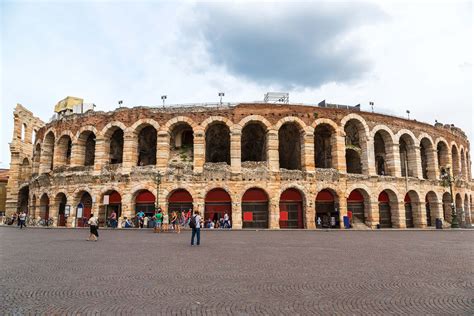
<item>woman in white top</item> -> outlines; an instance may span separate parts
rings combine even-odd
[[[168,230],[169,220],[169,214],[166,212],[164,212],[163,217],[163,230],[166,231]]]
[[[90,226],[90,235],[88,239],[90,241],[97,241],[98,239],[98,218],[93,214],[91,214],[90,219],[89,217],[88,223]]]

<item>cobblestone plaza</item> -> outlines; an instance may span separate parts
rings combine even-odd
[[[2,227],[0,231],[2,241],[0,251],[1,261],[0,314],[171,314],[175,315],[272,314],[365,314],[446,314],[469,315],[474,313],[474,230],[441,231],[203,231],[201,247],[189,247],[190,232],[186,231],[180,234],[154,234],[149,230],[100,230],[100,242],[86,242],[88,231],[81,229],[28,229],[21,231],[11,227]]]

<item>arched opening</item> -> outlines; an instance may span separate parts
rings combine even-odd
[[[454,176],[454,177],[458,178],[460,175],[461,170],[460,169],[459,155],[457,147],[454,144],[452,147],[452,172]]]
[[[280,128],[278,133],[279,143],[279,160],[280,168],[291,170],[302,170],[302,165],[301,161],[302,157],[302,142],[303,144],[302,135],[302,131],[300,127],[295,123],[284,123]]]
[[[397,202],[396,201],[396,197],[394,193],[388,190],[385,190],[380,193],[378,198],[379,208],[379,220],[380,228],[392,228],[392,204]]]
[[[49,196],[45,193],[41,196],[40,201],[40,209],[39,216],[41,219],[48,220],[49,218],[50,201]]]
[[[299,190],[292,188],[284,190],[280,197],[280,202],[279,206],[280,210],[280,217],[279,222],[280,228],[291,228],[300,229],[304,228],[303,211],[303,198],[302,194]]]
[[[362,224],[365,225],[370,211],[370,198],[368,194],[365,190],[359,189],[354,189],[349,195],[347,199],[347,207],[348,213],[352,211],[352,226],[357,227]]]
[[[76,221],[77,227],[83,227],[87,226],[88,221],[90,217],[92,210],[92,199],[91,195],[87,192],[85,191],[81,191],[78,195],[79,199],[79,203],[76,208]]]
[[[29,216],[36,219],[36,215],[37,201],[36,195],[33,195],[31,201],[31,206],[28,213]]]
[[[58,142],[58,146],[57,151],[58,149],[57,158],[57,165],[70,165],[71,160],[72,146],[72,141],[69,135],[64,135],[62,136],[61,136]]]
[[[452,198],[450,193],[446,192],[443,195],[442,199],[443,207],[443,216],[445,221],[449,223],[451,223],[452,203],[453,203]]]
[[[247,190],[244,194],[242,198],[242,216],[243,228],[269,228],[269,214],[268,203],[269,201],[267,193],[261,189],[256,188],[252,188]]]
[[[428,138],[423,138],[420,143],[420,152],[422,171],[422,175],[424,179],[435,179],[435,168],[436,170],[435,162],[435,158],[433,150],[433,146],[431,142]]]
[[[467,179],[466,160],[464,149],[461,149],[461,156],[460,154],[461,160],[461,176],[463,179]]]
[[[44,173],[48,172],[53,169],[54,163],[54,158],[53,160],[54,155],[55,139],[54,133],[50,131],[46,136],[45,139],[43,146],[42,160],[41,164],[42,172]]]
[[[30,164],[28,158],[24,158],[22,163],[20,167],[20,177],[19,177],[21,181],[27,181],[31,176],[31,171]]]
[[[138,134],[138,143],[137,152],[138,158],[137,165],[139,166],[156,165],[157,138],[157,132],[155,128],[151,125],[147,125],[142,128]]]
[[[241,162],[245,162],[249,161],[256,162],[267,161],[266,155],[267,145],[266,127],[265,129],[260,123],[253,122],[248,124],[242,129],[241,144]]]
[[[336,193],[328,189],[324,189],[317,194],[316,201],[316,216],[315,220],[317,228],[339,228],[340,226],[338,206],[336,199]]]
[[[380,130],[375,133],[374,140],[375,166],[377,175],[394,175],[393,168],[393,143],[392,139],[390,135],[386,130]]]
[[[95,158],[95,148],[96,138],[95,134],[91,131],[84,131],[79,136],[77,145],[78,147],[78,153],[81,162],[83,166],[93,166]]]
[[[155,195],[149,191],[147,190],[141,190],[136,194],[135,201],[135,215],[139,213],[139,212],[143,212],[145,215],[145,217],[153,217],[155,213]]]
[[[435,220],[437,216],[437,212],[439,205],[438,199],[436,195],[433,191],[431,191],[426,194],[425,200],[425,204],[426,216],[427,226],[432,226],[435,224]]]
[[[448,165],[449,161],[449,157],[448,148],[446,144],[442,141],[439,141],[437,145],[437,151],[438,165],[438,169],[440,170]]]
[[[405,216],[406,228],[412,228],[416,227],[414,225],[413,213],[412,202],[408,193],[405,196],[404,200],[405,206]]]
[[[232,221],[232,209],[231,198],[229,194],[223,189],[219,188],[211,189],[206,195],[205,200],[205,207],[204,218],[207,222],[209,220],[215,223],[222,218],[224,219],[226,213],[229,217],[230,224],[229,222],[228,224],[230,228]]]
[[[115,127],[112,131],[110,138],[109,153],[109,163],[112,164],[121,164],[123,161],[123,157],[124,137],[124,133],[122,129],[117,127]]]
[[[209,126],[206,131],[205,135],[206,149],[206,162],[211,163],[225,163],[230,165],[230,132],[229,127],[225,124],[221,122],[216,122]]]
[[[17,211],[20,212],[24,212],[27,214],[28,214],[29,198],[29,186],[24,186],[26,187],[21,188],[18,193],[18,200]]]
[[[168,213],[177,212],[178,216],[183,211],[193,210],[193,198],[189,192],[187,190],[183,189],[178,189],[174,191],[173,191],[169,197],[168,200]]]
[[[66,226],[66,216],[65,211],[67,203],[67,198],[65,194],[63,193],[58,193],[55,198],[55,204],[58,209],[58,213],[57,226],[62,226],[62,227]]]
[[[99,209],[99,224],[102,226],[106,226],[107,220],[111,216],[114,211],[116,215],[116,220],[122,216],[122,207],[121,194],[114,190],[108,190],[102,197],[102,201],[103,205]]]
[[[402,177],[415,177],[416,161],[416,156],[414,148],[414,142],[412,138],[407,134],[403,134],[399,140],[399,150],[401,166],[401,173]]]
[[[194,136],[192,127],[187,123],[182,122],[175,125],[172,130],[170,140],[170,150],[171,156],[170,160],[183,163],[192,163],[194,154],[193,146],[194,142]]]
[[[25,141],[25,137],[27,128],[27,126],[24,122],[22,125],[21,134],[21,141]]]
[[[333,127],[327,124],[321,124],[316,126],[314,133],[314,141],[315,163],[315,168],[334,168],[333,161],[333,157],[335,157],[336,151],[336,133]]]
[[[346,150],[345,148],[346,167],[347,173],[362,174],[365,169],[361,158],[362,154],[367,152],[366,139],[364,126],[358,120],[352,119],[344,125],[345,138]]]

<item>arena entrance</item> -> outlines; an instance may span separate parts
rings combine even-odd
[[[99,212],[99,222],[100,226],[105,226],[107,222],[107,220],[113,212],[115,212],[117,217],[117,222],[120,217],[121,217],[122,213],[121,214],[122,209],[121,196],[117,191],[113,190],[105,193],[104,196],[107,195],[109,196],[108,204],[106,205],[102,205]],[[104,197],[102,197],[102,202],[104,202]]]
[[[219,221],[220,218],[224,218],[224,215],[227,213],[229,217],[231,224],[232,222],[232,211],[231,198],[229,194],[225,190],[220,188],[216,188],[209,191],[205,198],[205,204],[204,219],[207,220],[209,219],[214,222]]]
[[[90,217],[92,209],[92,199],[91,195],[87,192],[83,192],[80,200],[80,204],[82,207],[82,214],[78,214],[77,221],[77,227],[85,227],[87,224],[88,220]]]
[[[303,199],[301,194],[299,190],[290,188],[286,190],[281,194],[280,199],[280,221],[279,219],[280,228],[293,228],[300,229],[304,228],[303,217]]]
[[[171,214],[172,212],[176,212],[179,217],[182,211],[188,212],[186,211],[194,209],[193,208],[193,199],[190,193],[186,190],[182,189],[177,189],[179,190],[176,190],[169,196],[168,201],[168,213]]]
[[[261,189],[253,188],[245,192],[242,198],[242,216],[243,228],[269,228],[268,203],[268,197],[265,191]]]
[[[390,201],[388,193],[386,191],[382,191],[379,195],[378,199],[379,205],[379,220],[380,228],[392,228],[391,212]]]
[[[135,215],[139,213],[139,212],[143,212],[144,213],[146,217],[153,217],[155,213],[155,198],[154,194],[147,190],[142,190],[136,195],[135,202]]]
[[[347,199],[347,208],[348,212],[352,212],[352,221],[355,225],[355,223],[360,223],[365,224],[365,210],[364,197],[358,189],[352,191]]]
[[[57,205],[58,209],[58,217],[57,226],[62,226],[62,227],[66,226],[66,217],[65,210],[67,202],[67,198],[64,193],[58,193],[55,199],[55,204]]]
[[[41,196],[40,203],[40,211],[39,215],[41,219],[48,220],[49,218],[49,214],[50,200],[47,194],[45,193]]]
[[[328,189],[324,189],[317,194],[316,201],[316,216],[315,220],[317,228],[339,228],[340,226],[339,213],[336,207],[335,199],[335,195]]]
[[[410,197],[408,193],[405,196],[404,200],[405,208],[405,216],[406,228],[414,228],[413,211]]]
[[[20,212],[25,212],[27,215],[28,213],[29,197],[29,188],[30,187],[26,186],[19,190],[18,197],[18,206],[17,211]]]

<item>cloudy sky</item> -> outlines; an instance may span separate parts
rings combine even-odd
[[[81,97],[96,104],[99,110],[110,110],[116,107],[118,100],[124,100],[124,106],[159,105],[161,95],[168,94],[168,103],[215,102],[219,91],[225,91],[225,102],[262,100],[266,91],[288,91],[292,102],[317,103],[324,99],[333,103],[352,105],[360,103],[367,110],[369,101],[375,101],[375,111],[403,116],[408,108],[412,118],[431,123],[435,120],[460,126],[473,140],[473,80],[472,76],[473,10],[471,1],[417,1],[395,2],[368,1],[328,2],[247,2],[227,4],[222,3],[137,1],[133,2],[86,1],[24,2],[2,1],[0,5],[1,58],[0,167],[8,167],[10,159],[8,144],[12,137],[12,112],[16,103],[21,103],[45,121],[52,115],[54,103],[69,95]]]

